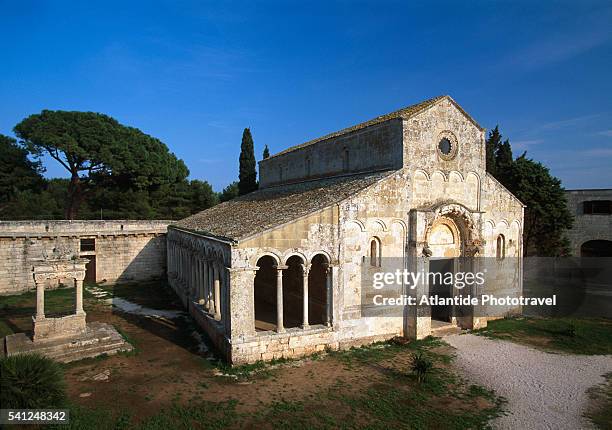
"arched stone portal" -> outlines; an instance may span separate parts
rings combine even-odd
[[[461,256],[462,243],[459,229],[453,220],[445,215],[437,219],[433,224],[427,238],[427,242],[432,253],[429,263],[429,272],[434,274],[429,287],[430,295],[446,299],[453,296],[453,285],[449,285],[444,283],[445,278],[456,271],[457,262],[456,258]],[[431,307],[431,319],[448,323],[453,321],[454,314],[452,305],[437,305]]]

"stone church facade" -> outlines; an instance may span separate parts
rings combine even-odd
[[[492,257],[503,269],[487,287],[488,292],[515,297],[522,293],[522,254],[523,204],[485,171],[485,131],[452,98],[443,95],[285,150],[260,162],[260,189],[187,218],[168,227],[167,250],[169,283],[224,356],[233,364],[305,355],[319,350],[362,344],[401,335],[419,339],[431,334],[435,322],[431,306],[407,306],[403,314],[374,316],[364,311],[364,282],[372,272],[390,269],[393,260],[411,272],[427,271],[431,262],[439,258],[463,260],[458,257]],[[465,328],[484,327],[488,318],[481,309],[449,308],[443,322]],[[410,294],[428,294],[431,286],[424,280]]]

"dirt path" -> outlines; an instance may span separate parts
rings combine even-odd
[[[612,356],[591,356],[556,354],[548,353],[506,341],[494,340],[470,334],[448,336],[443,339],[458,350],[456,364],[465,371],[468,378],[491,389],[508,400],[509,415],[495,419],[492,423],[494,429],[578,429],[593,428],[589,421],[582,417],[588,402],[587,389],[606,380],[601,376],[612,371]]]

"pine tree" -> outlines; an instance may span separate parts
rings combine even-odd
[[[270,153],[267,145],[265,145],[265,147],[263,151],[263,159],[266,159],[270,157]]]
[[[238,182],[239,195],[243,195],[254,191],[258,188],[256,177],[256,163],[254,153],[254,146],[252,136],[249,128],[245,128],[243,133],[241,147],[241,151],[239,159],[239,184]]]

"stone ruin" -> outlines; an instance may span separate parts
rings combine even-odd
[[[50,256],[43,253],[43,258],[33,264],[32,273],[36,287],[36,313],[33,317],[33,329],[31,337],[24,333],[18,333],[6,337],[4,341],[4,347],[6,356],[25,353],[39,353],[61,362],[69,362],[97,356],[103,354],[113,354],[118,352],[131,350],[132,346],[124,340],[114,327],[107,323],[86,321],[86,314],[83,308],[83,282],[85,275],[87,259],[80,258],[69,250],[55,248]],[[45,312],[45,288],[51,286],[68,281],[73,281],[76,293],[74,313],[58,317],[46,317]]]

